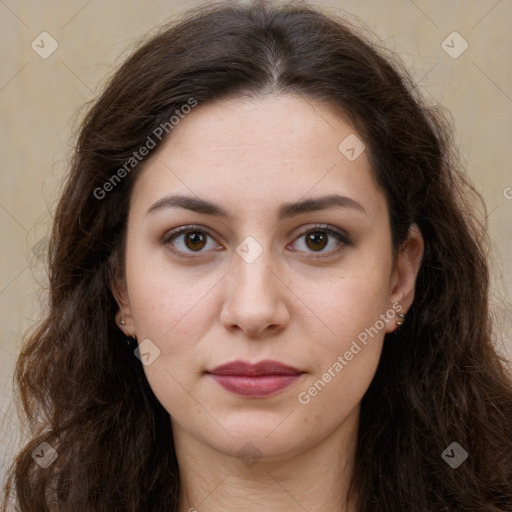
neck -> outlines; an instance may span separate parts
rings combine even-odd
[[[180,472],[180,501],[179,512],[231,512],[242,510],[246,512],[261,511],[318,512],[328,510],[343,512],[356,512],[353,502],[347,503],[347,493],[353,467],[359,412],[357,407],[341,426],[319,444],[303,451],[299,447],[296,453],[272,458],[264,457],[251,460],[220,452],[192,437],[177,425],[173,425],[175,446]]]

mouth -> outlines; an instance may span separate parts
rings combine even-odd
[[[212,370],[205,372],[214,380],[225,389],[230,392],[240,396],[256,398],[266,397],[274,395],[290,386],[298,380],[305,372],[279,362],[268,360],[253,364],[242,361],[234,361],[217,367]]]

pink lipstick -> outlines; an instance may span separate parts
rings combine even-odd
[[[267,360],[254,364],[249,363],[242,361],[234,361],[217,367],[210,371],[205,372],[208,374],[225,389],[240,396],[256,398],[271,396],[288,387],[298,380],[304,372],[276,361]]]

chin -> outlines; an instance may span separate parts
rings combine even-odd
[[[315,444],[315,437],[311,433],[301,432],[296,424],[292,422],[282,421],[287,415],[279,415],[279,420],[275,420],[277,415],[267,421],[255,418],[251,421],[234,421],[228,424],[223,423],[227,431],[221,429],[201,431],[200,436],[204,442],[216,450],[226,455],[239,458],[243,463],[246,458],[248,462],[255,460],[276,461],[297,455]],[[213,434],[218,434],[214,438]],[[245,465],[250,467],[249,463]]]

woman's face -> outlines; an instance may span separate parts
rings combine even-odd
[[[412,302],[415,276],[421,255],[421,235],[413,233],[409,246],[393,265],[389,217],[385,199],[372,177],[367,153],[353,128],[319,104],[296,96],[280,95],[251,100],[230,100],[198,106],[180,121],[163,147],[147,163],[135,183],[128,220],[124,282],[115,289],[126,334],[137,336],[148,381],[158,399],[171,415],[175,434],[232,456],[250,446],[260,455],[275,459],[308,450],[341,429],[355,431],[360,402],[376,371],[385,333],[395,331],[398,311],[405,312]]]

